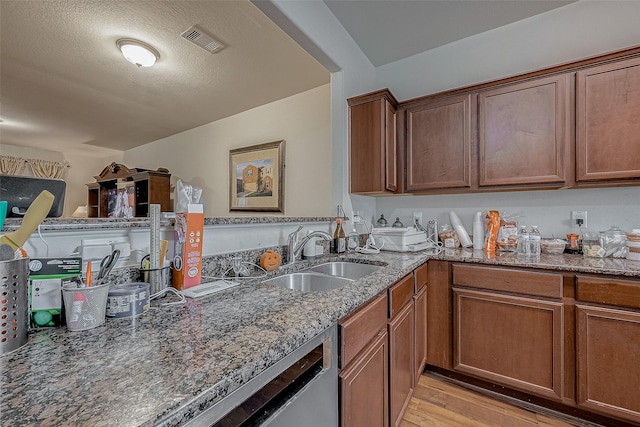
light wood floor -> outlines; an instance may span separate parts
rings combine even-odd
[[[466,426],[517,427],[521,426],[568,427],[575,425],[546,415],[540,414],[515,406],[506,403],[456,385],[430,374],[423,374],[414,392],[400,427],[432,427]]]

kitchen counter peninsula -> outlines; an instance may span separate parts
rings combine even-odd
[[[237,287],[197,300],[188,300],[184,306],[165,306],[163,301],[154,301],[150,310],[138,319],[108,319],[104,325],[88,331],[70,333],[66,328],[44,329],[30,332],[28,344],[13,353],[1,356],[0,425],[113,426],[179,426],[191,420],[311,339],[380,293],[429,259],[634,277],[640,277],[640,263],[621,259],[591,259],[574,255],[552,256],[542,255],[538,260],[520,259],[514,254],[497,254],[492,258],[481,252],[454,250],[435,255],[427,252],[408,254],[384,252],[378,255],[349,256],[353,260],[387,265],[374,273],[342,288],[326,292],[303,293],[247,280]],[[275,273],[282,274],[309,267],[312,263],[306,261],[290,266],[285,266]],[[325,257],[313,263],[325,262],[332,257]]]

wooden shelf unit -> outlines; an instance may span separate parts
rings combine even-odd
[[[165,169],[151,170],[136,168],[131,169],[121,164],[114,162],[104,168],[100,174],[94,177],[96,182],[86,184],[88,189],[87,206],[88,217],[108,218],[110,211],[109,205],[110,195],[113,203],[115,193],[119,186],[133,186],[134,217],[149,217],[149,204],[160,204],[162,212],[171,211],[170,188],[170,180],[171,174]]]

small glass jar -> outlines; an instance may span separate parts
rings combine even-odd
[[[582,239],[582,249],[584,257],[604,257],[605,251],[602,247],[602,241],[600,233],[596,232],[584,232]]]

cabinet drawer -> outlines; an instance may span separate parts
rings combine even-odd
[[[387,295],[384,293],[348,317],[339,322],[340,346],[340,361],[339,366],[341,369],[347,366],[356,355],[377,335],[380,330],[386,328],[387,318]]]
[[[640,309],[640,281],[618,279],[598,278],[586,276],[576,276],[576,299],[581,301],[633,308]]]
[[[427,262],[419,267],[414,271],[415,277],[415,286],[414,293],[418,293],[427,283]]]
[[[527,271],[503,268],[484,267],[460,264],[453,264],[453,284],[458,285],[500,291],[511,292],[544,297],[558,298],[562,298],[563,278],[561,274]]]
[[[402,308],[407,303],[411,300],[414,294],[414,278],[413,274],[409,274],[402,279],[390,288],[389,289],[389,319],[393,318]]]

